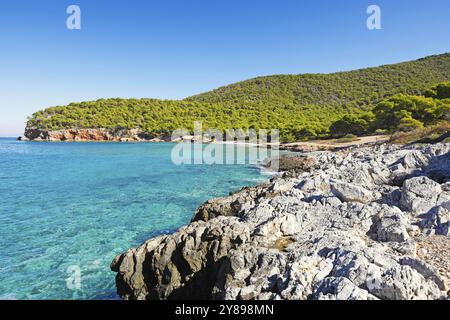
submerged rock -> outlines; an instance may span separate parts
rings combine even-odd
[[[307,161],[314,167],[300,169],[256,187],[246,188],[227,197],[208,201],[197,210],[192,223],[170,235],[165,235],[152,239],[135,249],[131,249],[115,258],[110,268],[117,273],[116,279],[118,294],[125,299],[344,299],[446,299],[450,274],[448,262],[450,244],[448,238],[449,216],[448,155],[450,148],[448,143],[428,146],[403,148],[389,145],[366,147],[344,152],[318,152],[307,156],[315,159]],[[426,254],[426,247],[439,253]]]

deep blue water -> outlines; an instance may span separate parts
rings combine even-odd
[[[108,267],[115,256],[159,233],[168,232],[188,223],[195,209],[202,203],[212,197],[222,196],[245,185],[252,185],[267,178],[258,168],[248,165],[173,165],[170,156],[173,144],[93,143],[46,143],[18,142],[11,139],[0,139],[0,299],[116,299],[114,275]],[[81,287],[77,289],[67,287],[66,280],[71,274],[67,269],[74,266],[81,269]]]

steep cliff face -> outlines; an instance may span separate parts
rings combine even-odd
[[[110,266],[116,274],[117,291],[123,299],[363,299],[435,299],[448,298],[450,271],[450,143],[419,147],[402,148],[388,145],[361,148],[351,151],[315,153],[308,159],[298,160],[300,170],[293,170],[269,183],[251,188],[245,188],[229,197],[208,201],[195,214],[192,223],[172,234],[159,236],[116,257]]]
[[[147,135],[143,133],[138,129],[134,129],[130,130],[126,129],[68,129],[53,131],[26,128],[25,133],[25,137],[30,140],[37,141],[118,141],[168,141],[164,139]]]

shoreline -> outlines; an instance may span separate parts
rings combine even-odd
[[[280,150],[302,153],[316,151],[333,151],[353,147],[360,147],[365,145],[385,143],[389,141],[390,136],[384,135],[361,136],[356,138],[352,141],[342,142],[337,139],[329,139],[305,141],[300,141],[285,143],[258,143],[238,141],[215,141],[199,140],[192,136],[186,137],[175,140],[164,138],[154,138],[148,139],[140,138],[136,132],[131,136],[115,136],[110,134],[110,131],[103,129],[79,129],[61,130],[53,132],[43,131],[34,132],[31,138],[29,131],[32,129],[27,129],[24,137],[21,136],[17,137],[17,141],[32,142],[74,142],[89,143],[93,142],[134,143],[194,143],[208,144],[239,145],[258,147],[272,148],[277,145]],[[89,134],[91,138],[81,138],[77,135],[79,130],[84,132],[81,134]],[[68,138],[65,132],[71,132],[71,136]]]
[[[427,241],[433,241],[424,232],[438,235],[449,230],[443,225],[435,230],[431,223],[432,215],[421,221],[410,211],[427,205],[415,199],[410,202],[401,199],[409,193],[404,184],[418,178],[407,178],[411,173],[420,169],[424,177],[430,176],[429,167],[436,162],[444,161],[448,168],[450,144],[410,148],[384,144],[341,151],[305,155],[297,170],[292,170],[254,187],[245,187],[227,197],[209,200],[197,209],[190,223],[171,234],[150,239],[142,245],[117,256],[111,264],[111,269],[115,272],[118,294],[125,299],[175,299],[179,298],[214,299],[304,299],[308,297],[342,299],[347,298],[364,299],[417,298],[436,299],[450,283],[434,267],[421,260],[417,250],[422,240],[416,240],[418,235],[424,236]],[[335,245],[338,253],[346,247],[365,267],[371,267],[370,262],[364,262],[372,253],[384,257],[386,265],[376,280],[381,283],[379,289],[372,289],[352,278],[351,273],[332,276],[332,272],[345,258],[335,254],[333,258],[320,255],[322,241]],[[270,260],[278,270],[273,276],[282,279],[285,272],[292,275],[297,267],[286,261],[288,255],[310,267],[313,276],[302,285],[302,292],[287,294],[289,290],[299,291],[294,282],[266,291],[269,269],[250,261],[241,265],[242,256],[254,257],[255,261]],[[437,189],[450,201],[450,187],[447,182],[440,186],[429,178],[425,179],[433,193]],[[302,254],[308,238],[318,233],[323,240],[315,244],[306,261]],[[371,174],[372,178],[365,177],[367,157],[377,162],[380,157],[385,160],[377,163],[381,171]],[[403,169],[392,166],[382,170],[382,163],[387,160],[391,163],[403,161]],[[255,279],[249,282],[239,275],[254,269]],[[170,270],[169,284],[161,284],[163,270]],[[356,159],[347,164],[350,174],[338,163],[349,157]],[[327,226],[329,219],[336,220],[340,228]],[[370,242],[376,249],[368,249],[359,239]],[[325,166],[333,164],[340,170],[336,173]],[[312,216],[317,216],[319,225],[307,228],[308,224],[316,225]],[[442,171],[450,181],[450,176],[444,164]],[[355,209],[366,211],[364,215],[352,213]],[[394,277],[394,288],[387,282],[389,277]],[[200,285],[206,296],[199,296]],[[403,179],[400,188],[396,179]],[[152,256],[151,261],[145,262],[148,255]],[[280,205],[286,208],[281,211],[277,209]],[[432,277],[424,273],[424,267]],[[255,283],[266,283],[262,287]],[[365,276],[361,270],[356,273]],[[358,229],[369,235],[364,236]],[[414,276],[406,276],[405,272]]]

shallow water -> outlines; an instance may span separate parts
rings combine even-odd
[[[209,198],[225,195],[245,185],[253,185],[268,178],[257,167],[248,165],[174,165],[170,157],[173,144],[127,143],[46,143],[18,142],[12,139],[0,139],[0,299],[116,299],[114,273],[108,268],[114,256],[144,241],[154,235],[171,231],[187,223],[198,206]],[[75,270],[81,272],[80,287],[71,285]]]

